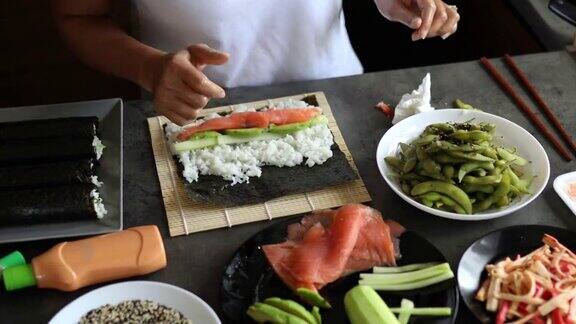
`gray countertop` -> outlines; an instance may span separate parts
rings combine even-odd
[[[389,71],[342,78],[293,83],[263,87],[230,89],[225,99],[212,102],[210,106],[217,106],[315,91],[324,91],[333,110],[338,123],[373,200],[372,205],[382,211],[385,217],[394,219],[428,239],[441,250],[455,269],[461,256],[469,244],[481,236],[496,229],[519,224],[545,224],[576,229],[576,218],[555,193],[551,181],[559,174],[576,170],[576,162],[565,163],[551,146],[492,80],[476,61],[454,64]],[[371,107],[380,100],[394,105],[403,93],[410,91],[418,85],[427,71],[432,73],[432,103],[439,108],[448,107],[454,98],[460,98],[488,112],[499,115],[515,122],[535,135],[547,151],[551,164],[551,180],[542,195],[523,210],[502,218],[479,222],[459,222],[428,215],[410,206],[391,191],[379,174],[375,159],[375,153],[378,141],[391,125],[384,115]],[[236,249],[253,234],[270,225],[270,222],[261,222],[171,238],[169,237],[163,204],[151,149],[146,117],[153,115],[152,103],[144,101],[127,102],[125,110],[125,154],[124,203],[125,227],[146,224],[157,224],[164,235],[169,267],[141,279],[167,282],[185,288],[201,297],[220,313],[219,290],[222,270]],[[564,51],[518,57],[517,61],[571,133],[576,133],[576,61]],[[31,289],[10,293],[0,292],[0,323],[40,323],[48,321],[58,310],[77,297],[95,288],[89,287],[72,293]],[[56,243],[54,240],[0,246],[0,256],[17,248],[27,255],[39,254]],[[462,304],[458,323],[472,318]],[[498,59],[495,64],[518,86]]]

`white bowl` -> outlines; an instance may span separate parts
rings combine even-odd
[[[456,109],[442,109],[419,114],[409,117],[390,128],[383,136],[378,145],[376,156],[379,169],[382,176],[395,193],[412,205],[428,213],[451,219],[476,221],[501,217],[521,209],[537,197],[544,189],[549,179],[550,173],[550,167],[547,155],[541,144],[527,131],[518,125],[504,118],[481,111]],[[389,156],[397,156],[399,142],[409,143],[420,135],[429,124],[448,122],[464,122],[472,120],[476,123],[484,122],[496,124],[494,142],[509,147],[516,147],[519,155],[532,162],[522,169],[529,174],[536,175],[530,187],[531,194],[522,196],[516,199],[508,206],[502,209],[492,208],[483,212],[467,215],[458,214],[425,206],[401,190],[399,182],[392,176],[393,171],[389,169],[383,158]]]
[[[221,323],[216,314],[207,303],[195,295],[181,288],[164,283],[149,281],[129,281],[101,287],[83,295],[72,302],[59,311],[51,320],[48,324],[75,324],[89,311],[107,304],[113,305],[124,301],[140,299],[141,300],[150,300],[177,310],[194,323],[213,324],[219,324]]]
[[[568,188],[570,184],[576,183],[576,171],[566,173],[559,176],[554,180],[553,187],[557,193],[576,216],[576,199],[572,198],[568,193]]]

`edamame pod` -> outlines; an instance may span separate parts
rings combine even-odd
[[[453,178],[455,174],[455,170],[454,166],[450,165],[444,165],[442,168],[442,172],[447,179],[449,179]]]
[[[461,182],[465,175],[473,170],[480,168],[487,170],[492,170],[494,169],[494,165],[492,163],[488,162],[470,162],[462,164],[458,172],[458,181]]]
[[[449,150],[448,154],[453,157],[460,158],[472,161],[483,162],[495,162],[495,159],[483,155],[478,153],[470,152],[450,151]]]
[[[501,181],[496,189],[493,194],[492,194],[484,200],[478,203],[477,206],[476,211],[482,211],[488,209],[492,205],[497,202],[503,197],[507,195],[510,190],[510,178],[508,172],[503,172]],[[415,189],[413,188],[412,192]]]
[[[469,175],[465,176],[464,176],[462,181],[463,183],[479,185],[489,185],[496,184],[501,182],[503,176],[501,175],[493,175],[482,177],[467,176]]]
[[[422,195],[429,192],[437,192],[445,195],[452,199],[460,205],[464,210],[468,214],[472,213],[472,205],[468,196],[463,190],[452,184],[444,182],[438,181],[428,181],[419,184],[413,187],[411,193],[413,196],[417,196]]]
[[[487,193],[489,194],[494,192],[494,187],[490,185],[480,185],[470,184],[464,183],[463,185],[462,183],[462,188],[465,192],[469,193],[474,192],[480,192]]]
[[[392,156],[387,156],[389,157],[385,157],[385,161],[387,164],[389,166],[396,171],[402,173],[404,164],[400,159]]]
[[[501,158],[507,161],[515,164],[519,166],[524,166],[529,163],[528,162],[527,160],[511,152],[506,149],[500,147],[496,148],[496,149]]]

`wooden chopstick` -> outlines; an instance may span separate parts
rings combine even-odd
[[[550,108],[540,95],[536,89],[531,83],[525,73],[519,68],[511,57],[507,54],[505,54],[504,61],[513,72],[519,81],[533,98],[539,106],[541,110],[546,116],[560,134],[565,143],[576,153],[576,144],[569,134],[558,119]]]
[[[566,150],[555,136],[529,107],[526,103],[518,94],[505,78],[486,57],[483,57],[479,60],[493,78],[500,86],[511,98],[515,102],[516,106],[522,110],[530,120],[540,131],[553,145],[558,153],[567,161],[571,161],[572,159],[570,153]]]

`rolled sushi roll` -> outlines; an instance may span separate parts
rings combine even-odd
[[[45,188],[29,189],[4,192],[0,192],[0,226],[24,225],[31,224],[51,223],[67,221],[88,220],[92,220],[99,219],[105,216],[107,212],[97,189],[94,185],[84,184],[75,184],[73,185],[60,186]]]
[[[51,119],[35,120],[12,122],[0,123],[0,140],[19,140],[35,138],[44,138],[65,137],[69,138],[78,137],[83,137],[92,138],[97,135],[98,123],[98,117],[74,117]]]
[[[63,137],[59,138],[36,138],[24,140],[14,140],[6,141],[0,140],[0,166],[40,163],[45,163],[59,161],[67,161],[81,159],[97,159],[102,155],[103,146],[97,137],[76,137],[66,138]]]
[[[94,174],[94,162],[90,159],[82,159],[84,160],[66,161],[28,165],[0,167],[0,191],[16,190],[29,188],[46,187],[70,184],[98,184],[100,183]]]

